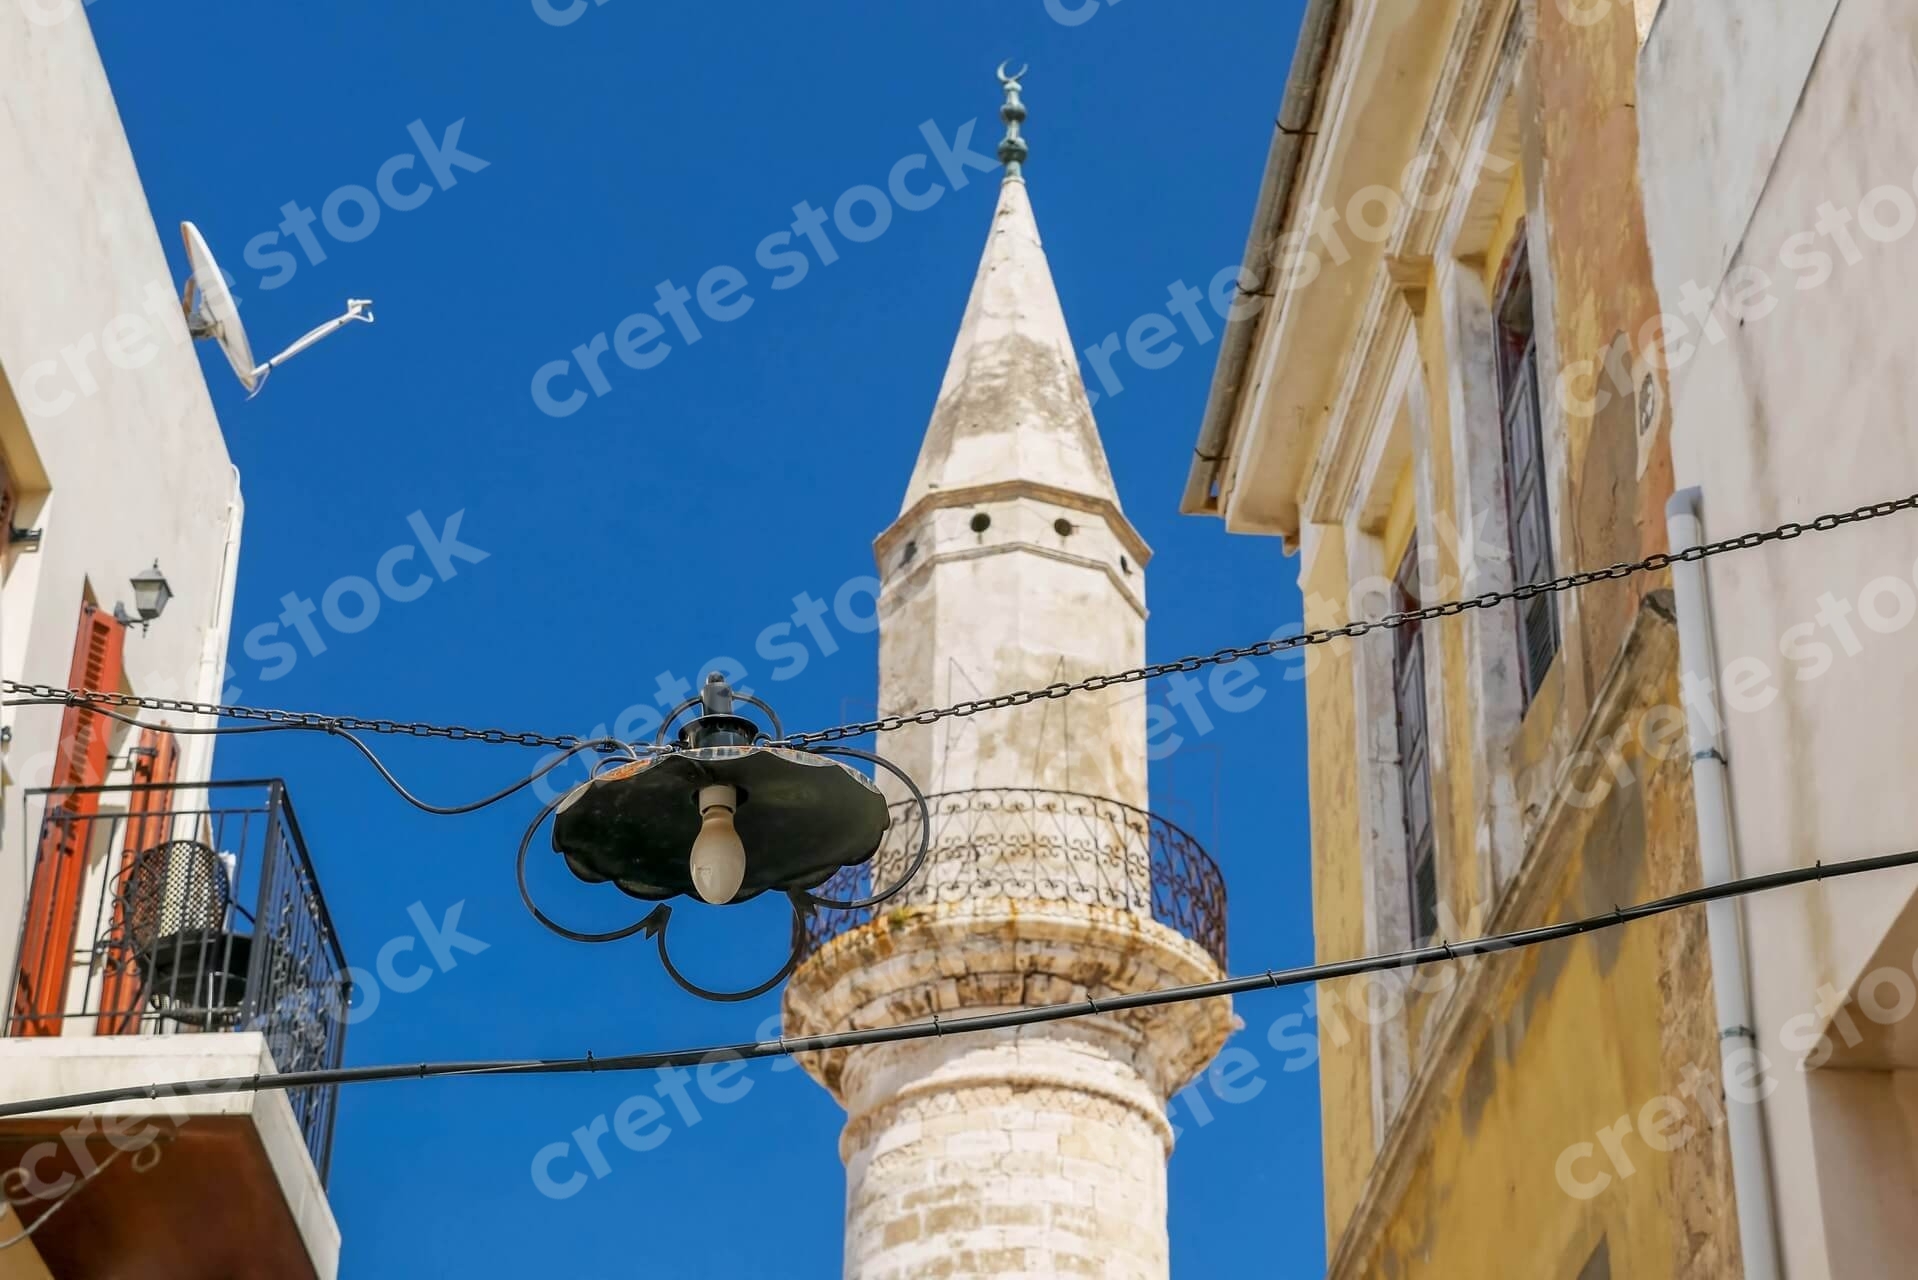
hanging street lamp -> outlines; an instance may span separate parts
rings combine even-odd
[[[816,754],[756,744],[763,735],[755,722],[735,713],[740,698],[716,672],[697,698],[702,714],[680,731],[674,751],[617,767],[579,786],[558,805],[551,842],[577,877],[591,883],[612,883],[632,897],[656,901],[691,894],[715,906],[746,901],[768,890],[805,890],[819,886],[840,868],[866,862],[878,848],[890,824],[886,799],[871,781],[849,766]]]
[[[765,992],[791,974],[801,952],[804,918],[815,909],[864,909],[897,895],[919,872],[929,851],[929,818],[922,792],[904,772],[878,756],[841,746],[801,750],[774,744],[784,733],[772,708],[758,698],[737,692],[715,671],[698,694],[670,712],[651,747],[633,749],[628,763],[601,762],[601,771],[545,808],[521,841],[519,882],[528,907],[542,923],[574,941],[607,942],[641,933],[657,938],[663,965],[679,985],[708,999],[740,1001]],[[677,972],[665,947],[672,898],[690,897],[718,907],[743,903],[769,891],[787,894],[794,910],[792,954],[777,975],[747,992],[717,993],[698,987]],[[611,884],[629,897],[660,904],[636,924],[610,933],[586,934],[560,927],[535,906],[526,891],[525,858],[533,833],[549,814],[553,819],[551,844],[575,877],[590,884]],[[811,893],[842,869],[868,863],[879,850],[892,824],[886,798],[866,775],[831,756],[861,758],[896,775],[906,786],[920,808],[919,847],[898,884],[854,903],[826,900]],[[771,723],[772,736],[739,710],[741,702],[761,710]],[[675,722],[695,707],[699,712],[668,742]]]

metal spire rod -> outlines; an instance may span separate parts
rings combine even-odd
[[[1027,110],[1021,99],[1022,79],[1029,70],[1029,66],[1022,66],[1019,71],[1008,74],[1009,59],[1001,64],[996,72],[1006,99],[999,113],[1006,126],[1007,133],[998,146],[997,155],[1005,167],[1005,179],[1023,179],[1023,165],[1029,154],[1029,148],[1021,133],[1021,127],[1027,116]]]

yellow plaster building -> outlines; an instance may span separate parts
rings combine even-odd
[[[1640,558],[1663,548],[1672,470],[1655,292],[1639,197],[1635,67],[1654,4],[1579,0],[1312,0],[1308,9],[1184,506],[1296,549],[1310,628]],[[1741,1274],[1704,917],[1694,913],[1383,982],[1327,984],[1318,995],[1329,1277],[1513,1277],[1574,1280]],[[1563,920],[1679,891],[1700,881],[1669,581],[1641,576],[1314,649],[1308,672],[1315,923],[1319,958],[1333,960]]]

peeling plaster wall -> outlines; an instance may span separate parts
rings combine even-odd
[[[1331,1277],[1735,1277],[1737,1238],[1723,1130],[1709,1121],[1720,1100],[1713,1000],[1702,914],[1692,913],[1433,975],[1406,997],[1410,1084],[1402,1107],[1380,1102],[1379,1051],[1351,983],[1321,988],[1320,1063]],[[1606,5],[1599,21],[1582,21],[1555,3],[1508,6],[1534,27],[1514,87],[1519,155],[1511,189],[1493,205],[1485,254],[1446,266],[1489,292],[1513,237],[1524,233],[1533,255],[1557,572],[1603,566],[1664,548],[1664,507],[1673,487],[1668,396],[1658,365],[1658,299],[1640,204],[1635,70],[1642,15],[1632,6]],[[1677,647],[1665,581],[1645,576],[1560,598],[1563,648],[1519,726],[1499,742],[1481,742],[1462,623],[1439,621],[1425,632],[1443,771],[1434,781],[1443,903],[1462,935],[1546,923],[1679,891],[1699,882],[1688,758],[1647,744],[1681,725],[1656,710],[1677,702]],[[1352,643],[1314,653],[1308,664],[1315,925],[1322,959],[1401,946],[1402,938],[1368,939]],[[1488,376],[1448,331],[1443,278],[1404,276],[1424,382],[1432,521],[1461,528],[1458,413],[1482,411],[1482,398],[1455,394],[1455,379]],[[1301,579],[1312,627],[1343,623],[1350,551],[1342,527],[1313,523],[1304,530]],[[1692,1096],[1700,1097],[1690,1133],[1664,1151],[1642,1139],[1635,1122],[1657,1098]],[[1493,856],[1494,793],[1516,789],[1516,865]],[[1612,1178],[1588,1200],[1568,1194],[1556,1173],[1562,1153],[1580,1143],[1594,1144],[1576,1174]],[[1607,1157],[1599,1132],[1621,1120],[1628,1174]],[[1440,544],[1436,570],[1458,583],[1458,546]],[[1423,102],[1408,104],[1399,125],[1413,136],[1425,123]],[[1569,370],[1578,394],[1561,401],[1552,381]],[[1448,8],[1463,23],[1482,6],[1461,0]],[[1646,375],[1653,408],[1639,423]],[[1395,502],[1386,529],[1406,524]]]
[[[1368,946],[1360,860],[1354,855],[1360,844],[1356,771],[1351,744],[1356,742],[1350,645],[1337,644],[1308,648],[1305,663],[1309,750],[1314,932],[1317,959],[1322,962],[1363,954]],[[1319,1064],[1328,1254],[1335,1246],[1354,1210],[1378,1140],[1373,1126],[1370,1027],[1351,1018],[1329,1022],[1321,1015]],[[1347,623],[1342,603],[1347,575],[1343,531],[1327,526],[1313,526],[1314,543],[1300,587],[1308,605],[1304,625],[1310,630]],[[1320,1006],[1346,1007],[1353,984],[1323,983],[1317,995]]]
[[[1709,1133],[1662,1154],[1633,1134],[1621,1140],[1633,1172],[1621,1178],[1604,1151],[1597,1131],[1675,1089],[1687,1064],[1708,1071],[1714,1060],[1708,1009],[1678,992],[1706,961],[1701,928],[1652,926],[1478,962],[1492,968],[1486,999],[1471,1009],[1458,1063],[1425,1104],[1427,1129],[1395,1211],[1355,1274],[1405,1280],[1414,1277],[1572,1277],[1603,1240],[1615,1275],[1629,1277],[1734,1275],[1709,1204],[1687,1207],[1682,1202],[1722,1194],[1722,1151]],[[1613,790],[1604,801],[1575,815],[1539,856],[1559,861],[1563,869],[1537,915],[1550,920],[1601,911],[1613,904],[1674,891],[1685,881],[1691,847],[1662,843],[1689,819],[1689,786],[1683,761],[1654,764],[1641,785]],[[1609,1174],[1614,1180],[1590,1200],[1578,1201],[1561,1189],[1554,1170],[1562,1150],[1582,1141],[1597,1151],[1572,1167],[1580,1181]],[[1675,691],[1663,682],[1642,685],[1632,703],[1639,710]]]
[[[1350,984],[1327,984],[1324,994],[1341,1012],[1320,1022],[1329,1245],[1351,1251],[1335,1275],[1391,1278],[1574,1276],[1601,1245],[1618,1276],[1736,1276],[1736,1232],[1730,1210],[1728,1154],[1711,1118],[1720,1102],[1704,920],[1693,913],[1579,941],[1475,962],[1483,970],[1469,986],[1466,967],[1427,978],[1441,993],[1459,993],[1424,1052],[1431,1078],[1386,1135],[1375,1135],[1365,1026]],[[1677,698],[1675,644],[1669,621],[1648,612],[1639,624],[1641,650],[1612,673],[1605,712],[1589,729],[1602,739],[1626,729],[1617,763],[1633,783],[1614,786],[1612,764],[1595,760],[1572,783],[1591,802],[1561,806],[1530,856],[1544,872],[1524,921],[1541,922],[1603,912],[1612,906],[1680,891],[1697,883],[1687,760],[1650,756],[1630,727]],[[1315,897],[1324,951],[1356,952],[1353,927],[1361,910],[1350,848],[1337,834],[1351,805],[1314,750]],[[1659,1151],[1628,1124],[1620,1141],[1626,1165],[1611,1163],[1599,1132],[1663,1097],[1677,1097],[1688,1107],[1689,1131],[1670,1151]],[[1571,1167],[1577,1179],[1611,1178],[1591,1199],[1575,1199],[1557,1181],[1561,1153],[1581,1142],[1594,1150]],[[1363,1222],[1354,1219],[1381,1177],[1396,1184]],[[1342,714],[1314,699],[1314,734]],[[1688,1080],[1703,1080],[1704,1103],[1692,1103],[1684,1090]],[[1320,669],[1330,685],[1341,663],[1330,657]]]
[[[1635,108],[1637,36],[1632,16],[1614,5],[1605,21],[1582,25],[1560,4],[1538,5],[1538,42],[1528,79],[1537,110],[1522,127],[1549,250],[1553,341],[1559,370],[1590,364],[1593,380],[1587,403],[1545,408],[1547,425],[1558,412],[1563,433],[1555,507],[1555,561],[1561,572],[1639,558],[1665,547],[1665,503],[1673,488],[1665,424],[1657,424],[1642,469],[1635,429],[1633,386],[1619,387],[1603,369],[1608,353],[1621,336],[1634,358],[1656,354],[1657,329],[1646,327],[1659,314],[1638,184],[1638,121]],[[1638,600],[1658,583],[1641,575],[1562,596],[1571,727],[1583,718],[1593,690],[1629,629]],[[1540,391],[1547,401],[1561,400],[1547,384]]]

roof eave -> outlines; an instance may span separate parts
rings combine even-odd
[[[1239,296],[1259,299],[1258,305],[1241,308],[1236,304],[1226,326],[1180,508],[1183,514],[1225,516],[1223,485],[1227,463],[1238,443],[1249,374],[1272,297],[1273,250],[1288,230],[1294,191],[1310,146],[1310,129],[1323,97],[1324,75],[1345,0],[1308,0],[1242,261],[1245,278]],[[1296,528],[1286,535],[1288,544],[1296,542]]]

